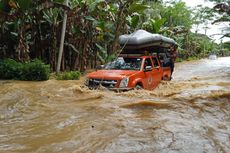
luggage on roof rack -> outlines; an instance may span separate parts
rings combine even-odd
[[[174,40],[167,37],[163,36],[159,34],[153,34],[148,32],[144,30],[138,30],[134,32],[134,33],[122,35],[119,37],[119,41],[120,45],[123,49],[121,53],[122,54],[140,54],[145,52],[143,51],[149,51],[150,53],[157,52],[161,52],[170,51],[171,47],[172,48],[176,49],[178,45],[177,44]]]

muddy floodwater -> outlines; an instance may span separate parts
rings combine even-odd
[[[77,81],[62,81],[52,80],[41,82],[7,81],[0,81],[0,153],[24,153],[28,152],[43,153],[92,153],[96,152],[99,153],[230,153],[230,57],[226,57],[215,60],[202,59],[204,60],[177,63],[172,81],[168,82],[163,82],[153,91],[139,90],[120,93],[111,92],[104,89],[96,90],[92,91],[82,86],[84,79]]]

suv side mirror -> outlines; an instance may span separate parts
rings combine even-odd
[[[144,68],[144,72],[151,71],[152,71],[152,66],[147,66]]]
[[[160,67],[161,66],[157,66],[153,68],[159,69]]]

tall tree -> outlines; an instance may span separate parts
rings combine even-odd
[[[218,19],[214,20],[213,24],[216,23],[223,22],[227,22],[229,25],[229,26],[224,29],[225,34],[224,32],[223,37],[230,37],[230,2],[229,0],[210,0],[208,1],[215,2],[215,6],[212,8],[215,10],[219,13],[220,17],[218,15],[217,18]]]

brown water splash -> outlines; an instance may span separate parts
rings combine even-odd
[[[175,73],[173,75],[173,80],[169,82],[163,81],[154,91],[138,90],[119,93],[111,92],[104,88],[97,90],[90,90],[83,85],[84,79],[77,81],[64,81],[50,80],[42,82],[0,81],[0,152],[9,153],[15,152],[19,153],[30,152],[53,152],[57,153],[68,152],[105,152],[110,153],[117,152],[121,153],[136,152],[160,152],[164,153],[173,152],[203,153],[230,152],[230,63],[230,57],[214,60],[204,60],[188,62],[183,62],[176,65]]]

